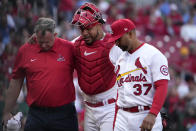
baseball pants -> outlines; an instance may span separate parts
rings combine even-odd
[[[112,131],[113,129],[113,123],[115,111],[115,103],[111,103],[113,104],[108,104],[103,106],[97,107],[91,107],[85,104],[85,112],[84,127],[84,131]]]
[[[149,111],[147,110],[148,111],[143,111],[135,113],[131,113],[123,110],[121,109],[120,108],[117,112],[114,125],[114,131],[141,131],[141,128],[140,127],[144,119],[147,115]],[[160,113],[159,113],[156,118],[155,124],[154,125],[151,131],[162,131],[162,121]]]

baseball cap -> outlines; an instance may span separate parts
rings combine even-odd
[[[112,23],[111,27],[112,31],[112,35],[109,39],[108,42],[112,42],[117,40],[118,39],[126,33],[134,29],[135,29],[135,25],[134,24],[131,20],[127,19],[120,19],[118,20],[113,23]]]

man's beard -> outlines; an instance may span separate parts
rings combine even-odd
[[[94,44],[93,43],[97,40],[98,35],[99,37],[99,32],[97,30],[97,33],[95,37],[90,36],[92,37],[88,37],[90,38],[90,42],[86,41],[85,42],[86,44],[90,46]]]

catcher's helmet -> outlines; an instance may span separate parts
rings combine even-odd
[[[100,11],[94,4],[90,3],[86,3],[80,7],[75,13],[74,15],[71,23],[75,25],[79,26],[83,28],[90,28],[97,24],[97,23],[101,23],[103,24],[106,22],[103,19]]]

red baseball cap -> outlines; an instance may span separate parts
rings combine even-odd
[[[112,36],[109,38],[108,42],[113,42],[120,38],[122,36],[126,33],[134,29],[135,29],[135,25],[134,24],[131,20],[127,19],[120,19],[112,23],[111,27],[112,31]]]

